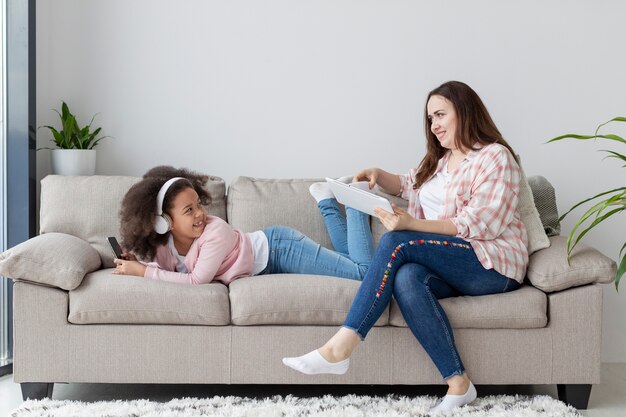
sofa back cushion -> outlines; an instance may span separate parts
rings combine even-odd
[[[50,175],[41,180],[40,234],[55,232],[69,234],[82,239],[92,245],[98,252],[105,267],[113,267],[113,256],[106,240],[107,236],[119,236],[119,213],[122,199],[130,187],[141,179],[140,177],[120,176],[68,176]],[[225,185],[223,179],[214,176],[207,185],[212,199],[212,204],[208,209],[209,213],[225,219]]]
[[[247,177],[236,177],[229,187],[227,199],[227,214],[229,223],[235,228],[246,232],[250,232],[277,225],[288,226],[300,231],[323,246],[332,249],[332,245],[316,203],[308,190],[311,184],[320,181],[319,179],[259,179]]]

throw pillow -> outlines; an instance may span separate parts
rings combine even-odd
[[[528,251],[529,255],[539,250],[550,246],[550,241],[544,230],[539,214],[535,205],[532,192],[525,175],[524,171],[520,166],[521,174],[518,206],[520,211],[521,219],[526,229],[528,238]]]
[[[530,186],[534,200],[535,205],[547,236],[556,236],[560,234],[560,225],[558,212],[556,202],[555,192],[554,188],[547,179],[541,176],[532,176],[528,178],[528,183]]]
[[[530,257],[527,273],[527,277],[533,286],[545,292],[560,291],[572,287],[593,283],[608,283],[613,281],[616,273],[616,263],[595,249],[582,243],[577,244],[568,263],[567,256],[567,238],[563,236],[550,237],[551,244],[549,248],[539,251]]]
[[[60,288],[66,290],[71,290],[78,287],[87,273],[97,270],[101,264],[101,260],[99,254],[90,244],[79,238],[71,235],[60,233],[46,233],[30,239],[0,254],[0,275],[17,280],[29,281]]]

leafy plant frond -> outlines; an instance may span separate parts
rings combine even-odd
[[[615,189],[603,192],[600,193],[594,196],[581,201],[570,208],[567,212],[560,216],[559,221],[562,221],[569,213],[585,203],[595,199],[601,196],[612,193],[617,191],[621,191],[626,190],[626,187],[621,187]]]
[[[610,155],[605,156],[605,158],[603,159],[609,158],[613,158],[620,159],[626,162],[626,155],[623,155],[617,152],[610,150],[603,149],[601,151],[609,153]],[[626,165],[623,166],[626,167]]]
[[[626,248],[626,242],[621,249],[619,255],[619,256],[622,256],[621,261],[617,270],[616,276],[615,283],[616,290],[618,290],[619,283],[621,278],[626,272],[626,251],[625,253],[624,251]],[[624,252],[623,257],[622,255],[623,251]]]
[[[573,240],[576,229],[577,231],[584,221],[581,218],[577,223],[572,231],[573,233],[568,236],[567,243],[567,252],[570,256],[574,248],[584,235],[592,229],[597,225],[613,215],[622,211],[626,210],[626,203],[624,206],[614,209],[607,213],[601,216],[597,216],[593,222],[585,229]]]
[[[58,130],[51,126],[41,126],[49,129],[53,137],[51,140],[59,149],[93,149],[101,139],[109,136],[97,137],[101,130],[100,126],[92,132],[91,127],[98,113],[94,115],[88,125],[81,127],[79,126],[75,116],[71,112],[67,103],[62,101],[61,112],[55,109],[52,110],[57,113],[61,121],[61,130]],[[50,149],[48,148],[39,148],[42,149]]]
[[[559,219],[559,222],[575,209],[584,204],[595,200],[601,197],[605,197],[600,201],[594,203],[586,212],[581,215],[568,236],[567,245],[568,261],[572,251],[579,241],[590,231],[599,224],[616,214],[626,211],[626,187],[620,187],[615,189],[599,193],[594,196],[581,201],[573,206],[564,214]],[[599,134],[599,130],[604,126],[612,122],[626,122],[626,117],[615,117],[606,122],[599,124],[593,135],[566,134],[550,139],[547,143],[553,142],[565,139],[585,140],[598,139],[605,139],[626,145],[626,139],[620,136],[613,134]],[[621,260],[617,269],[615,280],[616,291],[618,290],[621,277],[626,273],[626,243],[624,243],[619,254]],[[626,156],[616,151],[603,149],[602,151],[609,154],[604,158],[614,158],[626,162]],[[591,223],[586,224],[587,220]]]
[[[615,117],[610,120],[606,122],[600,124],[596,129],[595,134],[597,134],[600,129],[607,124],[615,121],[618,122],[626,122],[626,117]]]
[[[617,141],[626,144],[626,139],[623,138],[617,135],[610,134],[608,135],[584,135],[570,134],[566,134],[554,138],[549,140],[547,143],[553,142],[564,139],[569,138],[580,140],[588,140],[592,139],[601,138]]]
[[[567,244],[568,248],[568,255],[578,242],[582,236],[580,236],[571,244],[572,239],[579,227],[594,214],[596,215],[596,219],[588,229],[581,233],[583,236],[589,230],[609,216],[603,216],[599,221],[598,219],[604,210],[611,206],[617,205],[619,206],[621,201],[621,208],[618,207],[617,212],[626,209],[626,203],[624,202],[626,194],[626,190],[611,197],[597,203],[590,208],[580,217],[569,236]]]

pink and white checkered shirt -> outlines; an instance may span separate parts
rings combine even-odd
[[[458,230],[457,236],[469,242],[472,246],[481,264],[487,269],[493,269],[505,276],[522,282],[528,265],[527,234],[518,209],[518,196],[520,188],[521,171],[516,161],[507,148],[499,144],[489,144],[477,150],[470,151],[458,169],[452,172],[450,182],[446,187],[443,209],[439,219],[450,219]],[[414,190],[413,185],[417,169],[411,169],[408,174],[400,175],[401,185],[401,196],[409,201],[408,213],[416,218],[425,219],[419,198],[420,189]],[[439,161],[435,174],[445,168],[450,156],[450,151]]]

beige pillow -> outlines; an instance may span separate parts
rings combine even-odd
[[[46,233],[30,239],[0,254],[0,275],[14,279],[34,282],[56,287],[66,290],[71,290],[78,287],[87,273],[97,270],[101,264],[100,256],[94,248],[82,239],[71,235],[60,233]]]
[[[529,255],[539,250],[550,246],[550,241],[546,234],[538,212],[535,206],[532,192],[523,170],[520,166],[521,173],[519,197],[518,207],[521,215],[521,219],[526,229],[528,238],[528,251]]]
[[[527,272],[527,276],[532,285],[546,292],[552,292],[596,282],[601,283],[611,283],[616,275],[616,263],[595,249],[579,242],[576,246],[568,263],[566,248],[568,239],[564,236],[549,237],[551,244],[549,248],[539,251],[531,256]]]
[[[560,225],[558,212],[556,202],[555,189],[545,177],[536,175],[527,178],[529,186],[530,186],[536,208],[538,212],[545,231],[548,237],[552,236],[556,236],[560,234]]]

